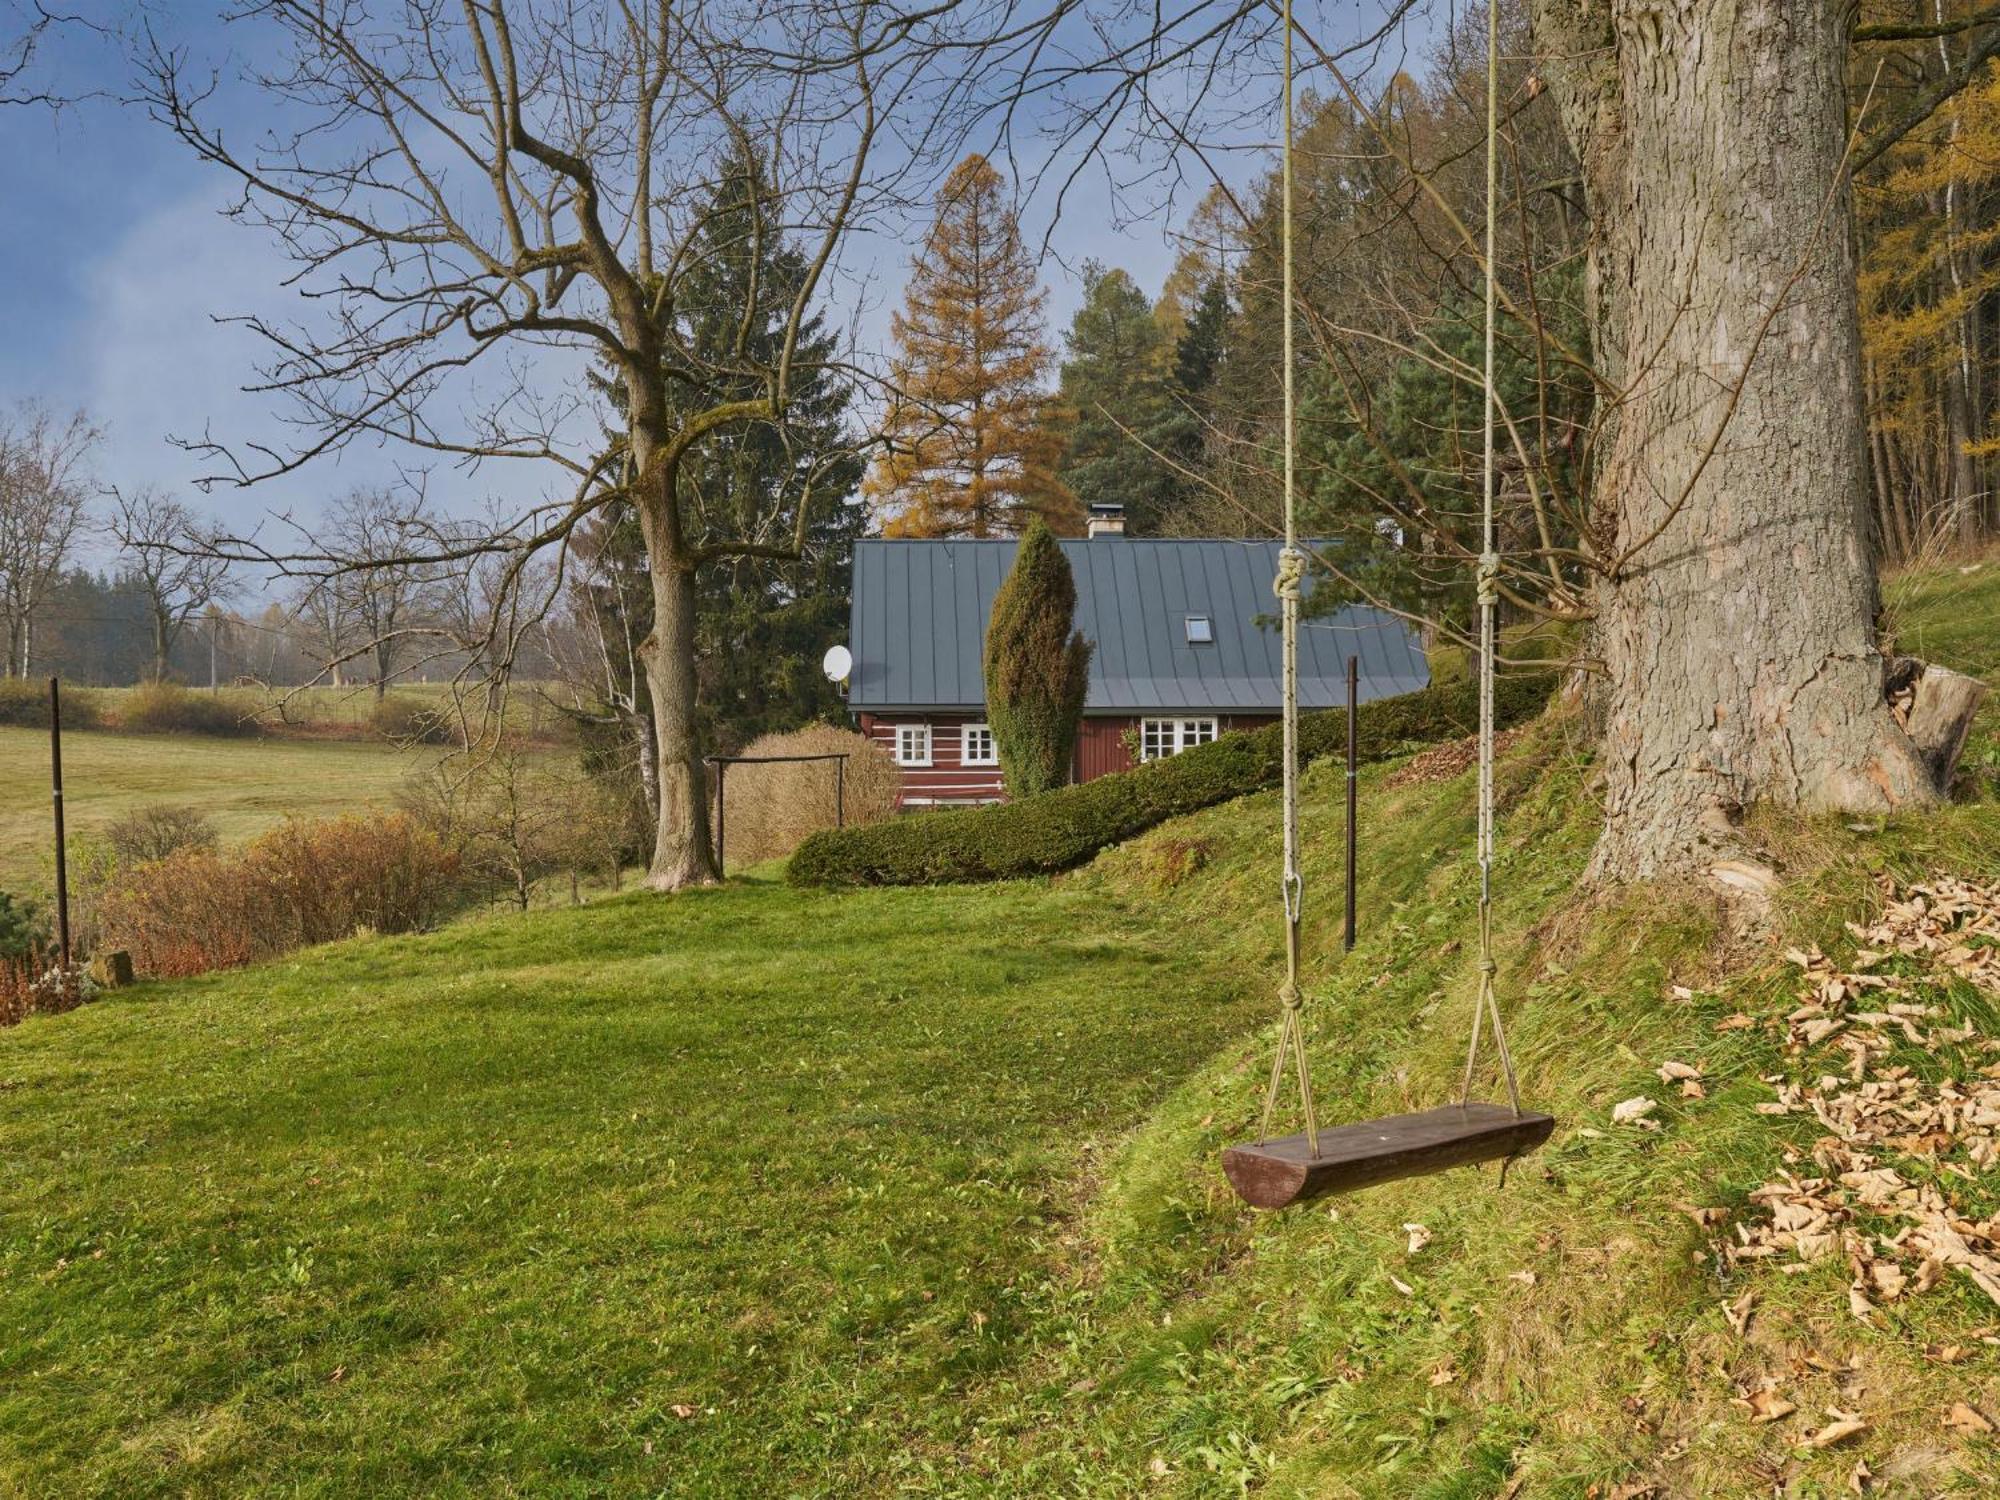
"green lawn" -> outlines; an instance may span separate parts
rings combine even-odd
[[[1064,1252],[1084,1142],[1115,1137],[1252,1016],[1241,984],[1103,901],[1038,887],[811,897],[761,882],[669,902],[639,896],[565,913],[464,925],[427,939],[351,944],[248,974],[154,989],[0,1035],[0,1486],[21,1493],[519,1493],[854,1494],[975,1437],[952,1394],[1012,1357],[1032,1331],[1024,1311]]]
[[[70,832],[92,833],[139,805],[164,802],[196,806],[214,821],[226,843],[241,842],[290,815],[328,816],[391,803],[409,772],[438,751],[401,751],[388,743],[295,741],[73,732],[64,735],[66,816]],[[0,889],[19,889],[46,883],[52,834],[47,732],[23,728],[0,728]]]

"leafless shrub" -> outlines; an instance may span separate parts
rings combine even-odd
[[[184,849],[214,852],[218,845],[218,832],[208,818],[193,807],[158,804],[138,808],[108,825],[103,836],[120,863],[129,867],[163,859]]]
[[[836,779],[835,762],[732,765],[725,776],[727,851],[732,866],[786,856],[812,832],[836,825]],[[746,756],[847,754],[844,789],[845,821],[850,826],[876,822],[894,815],[900,774],[886,753],[859,734],[830,724],[815,724],[799,730],[762,736],[743,751]]]

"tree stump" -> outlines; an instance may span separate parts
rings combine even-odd
[[[130,954],[125,950],[110,950],[93,957],[89,965],[89,975],[101,988],[110,989],[128,986],[134,982],[134,969]]]
[[[1900,658],[1891,665],[1887,686],[1894,713],[1918,751],[1940,793],[1947,796],[1972,723],[1987,694],[1987,685],[1976,678],[1911,658]]]

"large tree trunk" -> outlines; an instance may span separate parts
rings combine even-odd
[[[1614,413],[1596,480],[1598,545],[1624,564],[1598,591],[1600,646],[1608,674],[1606,744],[1607,808],[1594,868],[1605,879],[1633,879],[1707,868],[1734,850],[1733,826],[1752,805],[1879,811],[1935,796],[1924,767],[1889,712],[1875,636],[1876,580],[1866,533],[1864,428],[1854,254],[1842,164],[1847,125],[1844,67],[1851,4],[1833,0],[1534,0],[1538,37],[1584,170],[1593,219],[1590,270],[1599,367],[1626,398]]]
[[[652,701],[657,754],[658,796],[658,830],[647,885],[669,891],[718,879],[710,829],[706,771],[701,752],[696,714],[696,591],[693,571],[678,564],[649,534],[655,613],[654,631],[643,653]]]

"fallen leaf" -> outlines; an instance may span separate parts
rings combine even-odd
[[[1439,1387],[1453,1383],[1458,1380],[1459,1374],[1453,1365],[1448,1362],[1439,1365],[1431,1372],[1428,1384],[1433,1387]]]
[[[1757,1023],[1749,1015],[1739,1012],[1717,1022],[1713,1029],[1718,1033],[1752,1028]]]
[[[1700,1069],[1678,1061],[1669,1059],[1661,1064],[1657,1072],[1662,1081],[1668,1083],[1687,1080],[1699,1080],[1704,1076]]]
[[[1945,1415],[1943,1425],[1949,1430],[1966,1435],[1977,1435],[1990,1434],[1995,1430],[1993,1424],[1975,1408],[1961,1402],[1952,1405]]]
[[[1747,1407],[1752,1423],[1761,1425],[1780,1420],[1796,1411],[1796,1405],[1771,1389],[1760,1389],[1739,1403]]]
[[[1850,1492],[1856,1494],[1865,1494],[1870,1487],[1873,1476],[1865,1460],[1858,1460],[1848,1479],[1847,1487]]]
[[[1756,1289],[1747,1290],[1735,1301],[1724,1306],[1725,1319],[1732,1330],[1740,1335],[1746,1332],[1751,1319],[1757,1296]]]
[[[1398,1292],[1407,1297],[1415,1295],[1413,1287],[1391,1274],[1389,1278],[1391,1284]]]
[[[1427,1227],[1419,1223],[1405,1223],[1401,1226],[1407,1236],[1407,1254],[1414,1255],[1423,1250],[1433,1237]]]
[[[1166,1476],[1169,1472],[1169,1466],[1164,1459],[1156,1455],[1149,1460],[1149,1472],[1155,1476]]]
[[[1508,1279],[1529,1287],[1534,1286],[1538,1281],[1537,1273],[1529,1269],[1522,1269],[1510,1274]]]
[[[1612,1124],[1648,1123],[1649,1118],[1658,1107],[1657,1101],[1644,1096],[1636,1096],[1614,1105],[1611,1115]]]
[[[1728,1217],[1728,1209],[1721,1207],[1699,1207],[1683,1202],[1676,1202],[1671,1207],[1687,1216],[1700,1228],[1711,1228],[1723,1222]]]
[[[1806,1439],[1804,1446],[1814,1449],[1823,1449],[1831,1447],[1868,1431],[1868,1424],[1860,1419],[1848,1417],[1834,1421]]]
[[[684,1403],[673,1403],[670,1408],[673,1415],[680,1419],[685,1420],[693,1418],[697,1413],[697,1407]]]

